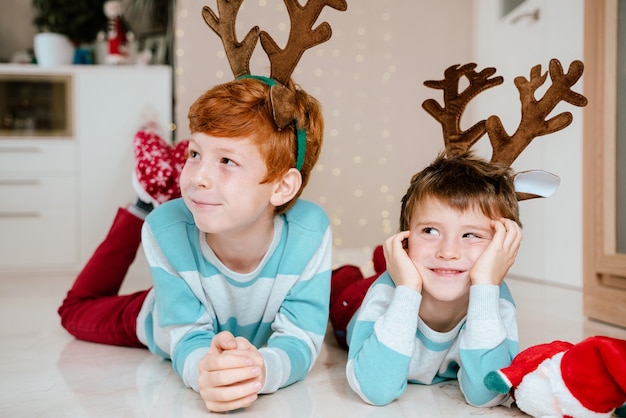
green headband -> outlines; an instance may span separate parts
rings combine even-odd
[[[304,162],[306,150],[306,131],[300,127],[299,127],[297,118],[294,118],[296,133],[296,167],[298,171],[301,171]],[[238,79],[253,78],[261,81],[272,88],[273,86],[280,85],[277,81],[271,78],[263,76],[245,74],[236,78]],[[272,102],[272,108],[274,105]]]

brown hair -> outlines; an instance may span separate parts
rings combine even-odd
[[[514,186],[514,179],[512,171],[509,167],[502,164],[490,163],[467,152],[460,155],[446,156],[442,153],[427,167],[413,176],[408,189],[402,200],[400,219],[400,231],[409,230],[414,210],[417,204],[429,198],[433,198],[459,211],[464,211],[475,207],[491,219],[502,217],[512,219],[521,226],[518,203]]]
[[[191,106],[188,113],[190,131],[194,133],[198,132],[219,137],[251,137],[259,149],[266,162],[267,174],[262,183],[277,180],[291,168],[296,166],[296,156],[297,144],[295,127],[293,123],[283,129],[279,129],[273,119],[273,110],[270,95],[270,86],[262,81],[252,78],[245,78],[218,85],[205,92]],[[302,186],[294,198],[289,202],[277,208],[277,213],[283,213],[293,205],[302,192],[308,181],[311,172],[320,155],[323,138],[324,124],[320,103],[291,81],[286,87],[295,93],[295,118],[300,128],[306,130],[306,152],[301,170]]]

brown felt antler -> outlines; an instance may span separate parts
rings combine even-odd
[[[542,75],[540,65],[533,67],[530,73],[530,80],[520,76],[513,80],[520,94],[522,120],[513,136],[507,134],[498,116],[493,115],[476,123],[468,130],[462,131],[460,127],[461,116],[469,102],[479,93],[503,82],[502,77],[489,78],[495,73],[495,68],[487,68],[479,72],[475,72],[476,64],[454,65],[446,69],[443,80],[423,82],[426,86],[444,91],[444,104],[443,108],[435,99],[427,99],[421,106],[442,125],[446,155],[453,155],[465,153],[487,132],[492,146],[491,162],[504,164],[510,166],[535,137],[549,134],[565,128],[572,122],[572,113],[563,112],[549,119],[545,119],[561,101],[580,107],[587,105],[587,99],[582,95],[570,89],[582,76],[584,67],[582,62],[577,60],[571,63],[566,74],[559,61],[553,58],[549,65],[549,72],[552,83],[540,100],[536,100],[534,95],[537,89],[543,85],[547,77],[547,73]],[[536,171],[523,173],[525,181],[554,188],[555,176],[549,173],[540,174]],[[543,196],[527,192],[518,192],[518,199],[523,200]],[[459,91],[462,76],[469,80],[469,86],[462,91]]]
[[[298,62],[305,50],[331,39],[332,31],[330,26],[326,21],[313,29],[314,24],[325,6],[329,6],[340,11],[348,10],[346,0],[308,0],[305,5],[301,5],[297,0],[284,0],[290,19],[290,31],[286,47],[282,50],[267,32],[259,30],[258,26],[253,27],[247,34],[242,42],[237,41],[235,26],[237,14],[243,0],[217,0],[219,18],[209,6],[203,6],[202,15],[207,24],[221,39],[228,59],[235,78],[245,75],[250,74],[249,62],[259,37],[263,48],[267,54],[270,62],[271,72],[270,77],[284,85],[288,84],[290,78]]]
[[[487,68],[479,72],[475,72],[476,64],[472,63],[461,66],[457,65],[451,66],[445,70],[443,80],[436,81],[430,80],[423,82],[428,87],[444,90],[444,108],[434,99],[428,99],[421,104],[425,110],[441,123],[443,132],[445,148],[448,155],[462,154],[470,149],[472,145],[482,137],[486,131],[486,121],[482,120],[463,132],[460,127],[460,119],[468,103],[479,93],[489,88],[503,83],[503,78],[500,76],[490,79],[495,72],[495,68]],[[469,81],[469,86],[460,92],[460,81],[463,76]]]
[[[290,19],[291,24],[289,36],[285,48],[281,49],[267,32],[261,31],[260,36],[261,44],[268,56],[271,64],[271,77],[284,85],[287,84],[297,64],[305,50],[331,39],[332,31],[330,25],[325,21],[313,30],[313,26],[325,6],[329,6],[340,11],[344,11],[348,8],[345,0],[310,0],[304,5],[300,5],[298,0],[284,0]]]
[[[249,63],[252,54],[257,44],[259,33],[259,27],[255,26],[249,31],[242,42],[238,42],[235,29],[235,23],[238,11],[244,0],[218,0],[217,5],[218,6],[219,18],[210,7],[204,6],[202,10],[202,16],[207,24],[221,39],[232,71],[235,78],[246,74],[250,74]]]
[[[570,112],[563,112],[546,121],[546,118],[559,102],[564,101],[576,106],[582,107],[587,104],[587,99],[582,95],[571,90],[571,88],[582,76],[584,67],[582,61],[574,61],[570,64],[567,74],[564,74],[562,66],[558,60],[552,59],[549,65],[549,72],[552,83],[544,95],[540,100],[536,100],[534,94],[539,87],[543,85],[547,77],[547,73],[541,74],[541,65],[534,66],[530,71],[530,81],[522,76],[515,78],[514,82],[520,94],[521,106],[521,118],[519,126],[511,137],[507,134],[498,116],[491,116],[487,119],[486,128],[492,147],[492,161],[510,165],[530,143],[536,137],[546,135],[564,129],[572,122],[573,117]]]
[[[230,65],[235,78],[250,74],[249,61],[258,41],[259,37],[263,48],[267,54],[270,62],[271,73],[270,78],[283,85],[275,85],[271,87],[271,100],[275,123],[279,128],[283,128],[294,121],[295,107],[295,93],[286,87],[297,64],[305,50],[324,42],[331,38],[332,32],[330,25],[326,22],[321,23],[316,29],[312,28],[324,7],[329,6],[337,10],[343,11],[347,10],[347,4],[345,0],[310,0],[303,6],[299,4],[298,0],[284,0],[290,19],[290,31],[286,47],[282,50],[267,32],[259,30],[258,26],[253,27],[247,34],[242,42],[238,42],[235,29],[237,14],[243,0],[218,0],[218,6],[219,18],[208,5],[202,8],[202,16],[207,24],[221,39]]]

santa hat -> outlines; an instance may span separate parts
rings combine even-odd
[[[518,387],[525,376],[535,371],[544,360],[551,358],[557,354],[568,350],[574,345],[570,342],[560,341],[557,340],[550,343],[541,344],[529,347],[518,354],[513,360],[509,366],[487,374],[484,382],[487,388],[494,391],[505,394]]]
[[[626,403],[626,341],[602,336],[588,338],[577,344],[559,341],[530,347],[519,353],[513,360],[510,366],[487,374],[484,381],[487,388],[502,393],[511,393],[522,410],[532,416],[539,416],[536,411],[545,411],[543,401],[553,403],[564,417],[589,418],[609,417],[613,411]],[[546,381],[547,387],[540,386],[540,381]],[[539,380],[533,378],[540,375]],[[545,399],[538,395],[546,395]],[[541,393],[546,390],[550,393]]]
[[[610,412],[626,403],[626,340],[622,340],[603,336],[594,336],[586,339],[575,345],[564,354],[561,361],[560,369],[563,382],[573,397],[587,410],[600,413],[606,413]]]

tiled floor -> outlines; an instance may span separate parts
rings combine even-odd
[[[72,277],[0,279],[0,417],[202,417],[208,415],[197,393],[184,387],[168,363],[144,350],[99,345],[73,340],[59,325],[56,309],[72,281]],[[525,417],[519,410],[505,408],[479,409],[466,405],[455,382],[431,386],[410,385],[402,398],[384,407],[375,407],[364,404],[348,387],[344,375],[345,355],[330,337],[312,372],[305,380],[271,395],[262,396],[251,408],[231,414],[242,417],[360,417],[467,417],[481,415],[500,417]],[[559,339],[575,342],[592,335],[606,335],[626,339],[626,330],[587,320],[582,315],[580,291],[560,288],[510,279],[509,284],[517,303],[522,347]],[[144,282],[125,284],[128,289],[144,287]]]

